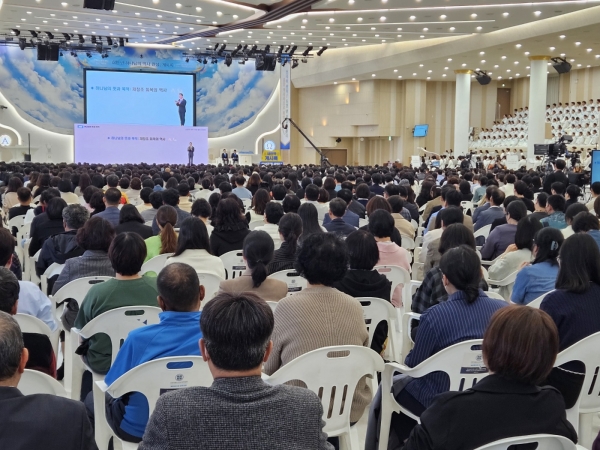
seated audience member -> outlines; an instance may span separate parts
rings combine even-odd
[[[370,193],[369,186],[365,183],[361,183],[356,186],[356,191],[357,202],[361,204],[366,207],[367,204],[371,196],[371,191]]]
[[[80,330],[93,319],[103,313],[116,308],[128,306],[156,306],[157,291],[156,286],[156,278],[139,275],[146,253],[146,246],[140,236],[134,233],[122,233],[115,237],[109,249],[109,257],[116,275],[113,279],[92,286],[85,297],[80,308],[74,325]],[[104,333],[92,337],[84,342],[80,348],[84,352],[84,357],[91,368],[96,372],[106,374],[110,368],[112,349],[110,339]]]
[[[415,230],[411,222],[407,220],[400,213],[404,207],[405,203],[399,195],[393,195],[395,196],[390,196],[387,200],[390,205],[392,212],[392,216],[395,222],[395,226],[399,231],[401,236],[407,237],[413,240],[415,235]]]
[[[542,218],[548,217],[548,213],[546,211],[547,200],[549,195],[544,192],[540,192],[536,197],[534,201],[535,210],[531,215],[539,220],[544,219]]]
[[[572,205],[578,203],[578,200],[581,195],[581,189],[575,184],[570,184],[566,189],[564,195],[566,200],[565,207],[565,211]]]
[[[266,205],[264,217],[264,221],[265,225],[259,226],[254,229],[260,231],[264,231],[268,233],[274,241],[279,240],[279,228],[278,226],[279,222],[284,215],[284,211],[281,203],[275,201],[271,201]]]
[[[573,221],[573,229],[574,233],[586,233],[591,236],[600,248],[600,223],[597,217],[590,213],[578,213],[575,217]]]
[[[149,200],[152,208],[145,209],[139,213],[144,220],[146,224],[147,223],[154,220],[155,217],[159,208],[163,205],[162,200],[162,192],[153,191],[149,196]]]
[[[560,250],[560,266],[556,283],[556,290],[547,295],[542,302],[540,308],[551,316],[558,328],[559,344],[559,352],[593,334],[600,332],[600,305],[598,301],[600,294],[600,252],[590,236],[583,233],[578,233],[565,240]],[[553,369],[545,383],[560,390],[564,398],[567,410],[574,406],[578,398],[584,379],[586,368],[582,362],[574,361]]]
[[[30,237],[29,256],[34,256],[42,247],[45,241],[50,237],[64,231],[62,212],[67,205],[65,201],[59,197],[55,197],[49,201],[45,212],[33,219],[30,230]]]
[[[346,242],[349,258],[349,269],[344,277],[332,285],[336,289],[355,298],[366,297],[375,297],[391,302],[391,283],[385,276],[373,269],[379,260],[379,250],[372,234],[363,230],[356,230],[347,237]],[[387,321],[378,324],[370,347],[379,354],[382,350],[388,334]]]
[[[353,198],[351,189],[340,189],[337,193],[337,198],[341,198],[343,200],[347,203],[347,211],[355,214],[359,218],[356,219],[351,215],[348,216],[357,222],[355,223],[349,223],[352,225],[358,227],[359,225],[359,219],[364,219],[366,216],[366,210],[365,206]]]
[[[179,197],[179,201],[178,206],[181,210],[191,214],[192,203],[190,201],[190,188],[187,182],[181,182],[177,187]]]
[[[73,204],[64,208],[62,212],[64,232],[52,236],[45,241],[42,247],[38,260],[35,264],[36,273],[39,278],[53,263],[64,264],[69,259],[83,255],[84,249],[79,246],[77,242],[77,233],[79,229],[83,227],[85,223],[89,218],[89,212],[82,206],[78,204]],[[51,293],[56,277],[48,278],[48,288]]]
[[[59,182],[58,187],[60,194],[61,198],[68,204],[79,204],[79,197],[72,192],[72,184],[70,180],[64,179]]]
[[[302,234],[299,239],[299,245],[301,245],[310,235],[314,234],[318,234],[326,232],[326,229],[319,224],[318,216],[318,212],[316,208],[313,204],[309,203],[305,203],[300,206],[298,210],[298,214],[301,219],[302,223]]]
[[[248,223],[255,221],[264,221],[264,217],[265,211],[267,205],[271,200],[269,193],[266,189],[260,189],[257,190],[252,199],[252,204],[250,209],[246,215]]]
[[[190,266],[200,273],[210,273],[222,279],[225,279],[225,269],[222,260],[211,253],[209,237],[204,222],[195,217],[189,217],[182,222],[177,242],[177,246],[174,254],[166,260],[165,267],[174,263],[182,263]]]
[[[328,210],[326,203],[318,201],[320,197],[320,191],[318,187],[314,184],[309,184],[305,189],[305,199],[300,203],[310,203],[314,205],[317,209],[319,221],[322,222]]]
[[[392,213],[392,209],[387,199],[380,196],[373,196],[367,204],[366,208],[366,212],[368,219],[375,211],[382,210]],[[399,246],[403,245],[401,235],[398,229],[394,226],[392,233],[391,240]],[[369,231],[369,224],[359,227],[363,230]]]
[[[248,268],[242,274],[242,276],[224,281],[220,283],[219,293],[226,292],[234,293],[248,291],[254,292],[266,301],[278,301],[287,295],[288,290],[286,282],[268,278],[269,273],[267,267],[273,258],[274,248],[273,240],[267,232],[256,230],[249,233],[244,240],[242,251],[244,260]]]
[[[561,231],[555,228],[546,227],[537,232],[534,238],[534,244],[532,254],[534,258],[532,262],[523,266],[519,271],[516,278],[511,297],[511,302],[519,304],[527,304],[544,294],[553,290],[554,288],[559,269],[559,265],[557,260],[560,248],[564,240]]]
[[[183,210],[179,207],[180,201],[179,191],[177,189],[169,188],[161,191],[162,197],[163,205],[167,205],[173,207],[177,215],[177,221],[175,225],[176,228],[179,228],[180,224],[183,220],[191,215],[189,212]],[[153,221],[152,228],[155,235],[159,234],[159,228],[156,217],[155,217]]]
[[[435,218],[440,211],[448,206],[447,197],[449,192],[452,192],[453,200],[454,204],[458,203],[459,207],[461,200],[461,196],[459,192],[457,192],[453,185],[447,184],[440,189],[440,193],[441,203],[437,206],[433,207],[427,221],[423,220],[423,225],[425,229],[425,233],[434,228],[433,226],[435,223]]]
[[[8,211],[19,203],[18,198],[18,189],[23,188],[23,183],[20,177],[13,176],[9,180],[7,189],[2,196],[2,211],[4,216],[8,215]]]
[[[431,268],[438,265],[441,255],[439,251],[440,239],[443,232],[447,227],[455,223],[463,224],[465,215],[461,209],[457,207],[448,207],[441,211],[436,217],[436,222],[439,221],[439,227],[430,231],[424,236],[422,248],[419,257],[420,262],[424,263],[423,271],[425,273]]]
[[[577,433],[567,419],[563,400],[558,392],[545,384],[544,380],[552,368],[557,355],[559,341],[556,328],[547,314],[537,309],[513,306],[500,309],[493,315],[483,337],[483,360],[490,373],[473,387],[460,392],[449,392],[439,395],[431,405],[420,417],[421,423],[414,428],[403,448],[407,450],[460,450],[477,448],[500,439],[524,435],[547,434],[563,436],[577,443]]]
[[[30,209],[32,209],[31,204],[32,199],[31,192],[28,188],[22,187],[17,190],[18,205],[11,207],[8,211],[8,221],[18,216],[25,216]],[[18,231],[16,227],[13,227],[12,232],[15,237]]]
[[[471,191],[471,185],[468,181],[464,180],[460,182],[459,187],[459,192],[461,195],[462,201],[468,201],[468,202],[472,201],[473,197],[473,193]]]
[[[90,198],[89,202],[90,216],[94,216],[106,210],[106,206],[104,200],[104,193],[98,189],[93,192]]]
[[[285,385],[270,386],[261,379],[261,366],[271,355],[274,343],[270,341],[274,323],[272,310],[264,301],[253,293],[230,294],[222,293],[206,304],[200,317],[200,350],[215,380],[211,387],[195,387],[173,391],[160,397],[146,429],[140,450],[194,450],[202,448],[220,448],[225,444],[231,448],[270,448],[332,450],[323,431],[322,408],[319,398],[308,389]],[[270,429],[269,433],[255,433],[257,428]],[[193,428],[189,428],[190,422],[195,424]]]
[[[3,413],[3,420],[0,426],[0,435],[2,439],[2,447],[8,449],[36,449],[59,450],[67,449],[90,450],[97,450],[93,430],[83,405],[79,402],[57,396],[43,394],[23,395],[18,388],[21,377],[32,356],[27,347],[27,336],[23,335],[16,321],[5,312],[0,312],[0,352],[3,356],[0,360],[0,409]]]
[[[331,203],[335,200],[339,199],[345,202],[345,209],[341,218],[343,222],[350,226],[354,227],[354,231],[359,225],[360,216],[353,212],[349,208],[348,202],[342,197],[347,197],[346,193],[342,193],[340,197],[339,192],[335,194],[338,196],[332,198],[329,207],[331,212]],[[334,218],[332,218],[330,214],[326,214],[323,221],[323,226],[327,228],[325,225],[331,222]],[[352,196],[350,192],[350,199]]]
[[[139,235],[143,240],[153,236],[153,232],[151,226],[146,226],[144,220],[135,206],[129,204],[123,206],[120,211],[119,224],[115,229],[116,234],[120,234],[126,232],[133,232]]]
[[[235,183],[236,187],[231,191],[239,198],[242,199],[252,199],[252,192],[245,187],[243,186],[246,182],[245,178],[242,176],[238,175],[235,179]]]
[[[503,218],[505,213],[502,207],[505,197],[504,192],[498,189],[492,189],[490,197],[490,207],[476,216],[474,214],[474,220],[476,220],[474,227],[474,232],[485,226],[490,225],[497,219]]]
[[[561,182],[555,182],[551,184],[551,195],[559,195],[564,197],[566,192],[566,184]]]
[[[446,185],[449,187],[443,189],[442,192],[443,201],[442,206],[439,211],[434,211],[431,216],[426,233],[435,228],[435,220],[440,211],[446,208],[451,207],[456,207],[462,210],[461,201],[461,196],[459,192],[450,185]],[[463,220],[463,224],[472,231],[474,231],[474,227],[472,219],[470,215],[465,215]]]
[[[555,228],[560,230],[566,228],[567,224],[566,224],[564,211],[565,207],[565,198],[560,195],[552,195],[547,199],[546,210],[548,216],[540,220],[544,227],[550,227]]]
[[[209,223],[210,218],[212,215],[212,208],[206,199],[201,198],[196,200],[192,203],[191,215],[201,220],[204,224],[207,230],[209,238],[214,228]]]
[[[282,202],[282,205],[285,213],[296,213],[297,215],[298,210],[301,205],[300,199],[295,195],[286,195]]]
[[[145,262],[159,255],[166,253],[171,253],[175,252],[177,241],[177,234],[175,231],[175,226],[177,222],[177,212],[172,206],[164,205],[158,209],[155,219],[159,229],[159,234],[145,239],[147,251]]]
[[[514,195],[518,198],[525,204],[528,211],[533,212],[535,211],[535,206],[533,200],[533,194],[526,183],[520,180],[515,183],[514,188]]]
[[[275,328],[273,334],[273,351],[264,368],[265,373],[270,375],[286,364],[303,354],[322,347],[338,345],[351,345],[368,346],[368,334],[364,320],[362,307],[356,299],[335,289],[333,285],[344,278],[347,271],[348,261],[347,247],[344,241],[329,233],[310,235],[303,244],[299,251],[295,267],[298,272],[308,280],[308,287],[290,297],[282,299],[275,310]],[[359,382],[354,393],[350,418],[351,423],[357,422],[373,397],[365,376]]]
[[[119,206],[123,194],[119,189],[115,188],[108,188],[104,194],[103,200],[105,205],[104,211],[94,214],[106,220],[115,228],[119,225],[120,213]]]
[[[587,208],[584,204],[580,203],[574,203],[566,208],[565,215],[565,221],[568,227],[561,229],[564,238],[566,239],[574,234],[572,224],[574,219],[579,213],[584,212],[588,212]]]
[[[535,235],[542,227],[541,223],[532,215],[527,215],[518,221],[514,244],[509,245],[502,255],[497,257],[494,263],[488,269],[489,277],[494,280],[502,280],[518,270],[523,264],[531,261]],[[513,288],[514,283],[499,288],[499,292],[504,298],[509,299]]]
[[[438,263],[426,272],[424,279],[421,285],[413,295],[411,311],[421,314],[427,309],[447,299],[447,293],[442,282],[442,273]],[[440,260],[446,252],[453,248],[466,245],[475,251],[476,248],[473,233],[460,223],[454,223],[445,228],[439,241],[439,245],[437,249],[440,255]],[[486,291],[487,285],[483,279],[479,286]]]
[[[328,215],[331,220],[323,225],[328,232],[338,234],[344,237],[357,230],[356,227],[349,224],[344,220],[344,217],[347,212],[346,209],[346,202],[340,198],[334,198],[329,204],[329,211]]]
[[[527,209],[523,202],[514,200],[506,208],[506,219],[507,223],[499,226],[492,230],[481,249],[481,256],[483,260],[493,260],[504,252],[508,246],[515,243],[515,236],[517,229],[517,224],[522,218],[527,216]]]
[[[108,251],[114,237],[114,230],[110,224],[105,220],[98,217],[92,217],[77,231],[76,240],[78,246],[84,250],[83,255],[66,260],[65,265],[54,285],[52,291],[53,295],[62,287],[70,282],[80,278],[92,276],[114,276],[115,273],[108,256]]]
[[[40,371],[56,379],[56,356],[54,353],[50,339],[45,334],[29,333],[23,333],[23,338],[25,346],[29,353],[29,358],[25,368]],[[11,315],[15,315],[19,312],[20,283],[14,274],[7,267],[0,267],[0,311]]]
[[[200,285],[196,271],[187,264],[175,263],[163,269],[157,277],[158,305],[163,312],[159,314],[160,324],[148,325],[130,332],[105,378],[106,385],[111,384],[128,371],[146,362],[161,358],[177,356],[200,356],[198,341],[202,336],[198,326],[201,314],[200,309],[201,302],[204,298],[204,287]],[[148,402],[141,393],[131,393],[119,398],[107,397],[107,420],[112,429],[119,438],[129,442],[141,442],[149,416]],[[94,415],[92,394],[89,393],[85,402],[90,416]],[[198,220],[189,218],[186,220]]]
[[[153,192],[153,188],[148,187],[144,187],[140,192],[140,198],[142,201],[142,203],[137,205],[136,208],[140,214],[145,211],[153,208],[153,206],[150,200],[150,196]],[[144,219],[145,222],[148,221]]]
[[[485,193],[481,199],[482,204],[474,209],[472,217],[474,223],[476,223],[481,213],[488,210],[491,206],[491,200],[490,200],[492,193],[498,187],[494,185],[486,186]]]
[[[214,229],[210,237],[211,250],[215,256],[220,256],[231,251],[241,250],[243,245],[244,239],[250,232],[246,219],[235,197],[232,197],[221,200],[218,204],[215,217],[212,223]]]
[[[294,265],[298,245],[298,241],[303,232],[302,221],[299,215],[291,212],[284,215],[279,222],[279,237],[281,241],[281,245],[279,249],[275,250],[273,258],[266,268],[270,274],[280,271],[287,270],[292,270]]]
[[[596,216],[600,218],[600,197],[599,198],[598,196],[594,202],[594,212]],[[29,212],[28,213],[29,215]]]
[[[394,229],[396,229],[394,220],[390,213],[384,210],[377,210],[369,215],[368,231],[375,237],[379,251],[379,259],[376,266],[388,265],[392,265],[400,267],[410,273],[410,256],[407,250],[394,243],[391,238]],[[402,306],[402,291],[403,285],[399,284],[396,288],[392,296],[392,303],[396,307]]]
[[[591,183],[590,188],[592,197],[591,198],[586,204],[587,207],[590,212],[594,211],[594,205],[595,201],[600,195],[600,182],[596,181],[596,182]]]
[[[473,249],[467,246],[460,246],[444,252],[439,267],[443,275],[442,283],[449,296],[447,300],[426,310],[421,317],[413,350],[406,356],[405,363],[408,367],[414,367],[445,348],[465,340],[482,338],[492,315],[498,310],[506,306],[506,302],[489,298],[479,288],[482,276],[480,259]],[[432,404],[436,395],[446,392],[449,387],[449,381],[445,373],[436,372],[408,382],[396,397],[397,401],[414,415],[419,416]],[[392,433],[399,442],[403,442],[417,423],[411,418],[401,413],[392,416]],[[456,223],[453,227],[461,226]]]

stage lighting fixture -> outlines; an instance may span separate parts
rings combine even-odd
[[[79,34],[78,37],[78,41],[80,44],[84,44],[85,43],[85,39],[84,39],[83,35]],[[95,38],[93,36],[92,40],[94,44]]]
[[[242,45],[240,43],[233,51],[231,54],[232,57],[235,57],[240,50],[242,49]]]
[[[257,51],[257,45],[253,45],[250,52],[252,54]]]
[[[208,64],[208,62],[206,58],[205,57],[202,61],[202,62],[204,65]]]
[[[481,85],[488,85],[491,81],[491,77],[487,75],[488,74],[484,71],[475,71],[475,77],[477,82]]]
[[[92,54],[90,52],[86,52],[86,56],[89,58],[92,58]]]
[[[302,58],[301,61],[303,63],[307,63],[308,62],[307,58]]]
[[[289,53],[288,52],[291,47],[291,45],[288,45],[285,49],[285,53]]]
[[[255,69],[258,71],[274,71],[276,67],[277,60],[276,55],[268,53],[264,54],[260,53],[256,55],[255,62]]]
[[[277,53],[278,57],[280,57],[283,52],[284,46],[285,45],[280,45]],[[289,46],[288,47],[289,49]],[[286,51],[287,53],[287,50]]]
[[[305,50],[302,54],[303,57],[309,56],[307,55],[313,50],[313,46],[310,46],[305,49]]]
[[[59,54],[61,58],[62,57],[64,56],[62,50]]]
[[[270,45],[267,44],[264,49],[264,53],[269,53],[270,51]]]
[[[298,59],[293,59],[292,62],[292,69],[296,68],[299,64]]]
[[[553,63],[553,68],[558,72],[556,73],[562,74],[569,73],[572,67],[572,66],[566,59],[558,57],[554,58],[551,58],[551,59]]]
[[[77,57],[77,53],[76,53],[72,51],[71,50],[70,55],[73,57]]]
[[[213,57],[211,61],[212,64],[216,64],[218,63],[218,59],[214,57]]]
[[[38,33],[36,31],[30,30],[31,35],[33,38],[37,38],[38,37]]]
[[[189,57],[186,57],[185,62],[188,63],[189,63]]]
[[[35,48],[38,43],[38,40],[35,38],[31,38],[30,41],[31,45]]]
[[[225,57],[225,61],[224,61],[226,66],[229,67],[231,66],[232,62],[232,56],[229,54],[228,53]]]
[[[102,52],[103,48],[102,43],[100,42],[96,44],[96,50],[100,53]]]
[[[220,44],[216,43],[213,49],[213,51],[216,51],[218,49],[219,45]]]
[[[120,47],[124,47],[125,46],[125,42],[123,38],[119,38],[119,45]]]
[[[84,0],[83,7],[88,9],[105,10],[114,10],[115,0]]]
[[[242,49],[243,52],[246,52],[248,48],[248,44],[245,44]]]
[[[225,50],[227,45],[225,44],[226,43],[222,44],[217,53],[220,57],[224,51]]]
[[[46,34],[50,40],[53,40],[54,39],[54,35],[50,32],[46,32]]]
[[[91,42],[92,44],[96,44],[97,42],[97,38],[96,36],[92,36],[91,38]],[[83,43],[81,35],[79,35],[80,37],[80,43]]]
[[[295,44],[291,49],[290,53],[289,51],[289,56],[292,57],[297,49],[297,47]]]
[[[22,51],[23,50],[26,48],[26,39],[24,38],[20,38],[19,41],[19,47]]]
[[[107,43],[110,47],[111,46],[113,45],[113,41],[111,37],[107,37],[106,40],[107,38]]]
[[[326,46],[322,47],[321,48],[316,54],[317,56],[321,56],[325,50],[327,50],[328,47]]]
[[[239,59],[238,64],[243,65],[245,65],[246,61],[247,60],[240,60]]]
[[[281,62],[281,66],[284,67],[286,64],[287,63],[287,59],[286,58],[282,58]]]
[[[16,36],[20,36],[20,30],[16,29],[11,29],[12,34],[14,34]]]

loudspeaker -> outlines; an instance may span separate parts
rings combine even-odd
[[[31,155],[29,154],[25,154],[24,157],[24,161],[27,162],[31,162]]]
[[[275,54],[257,54],[255,58],[255,66],[256,70],[261,71],[274,71],[276,67],[277,60]]]
[[[558,62],[553,64],[553,68],[560,74],[562,74],[569,73],[572,67],[572,66],[569,62],[563,61],[565,62]]]
[[[48,45],[39,44],[37,47],[37,60],[40,61],[46,61],[47,59],[48,49]]]
[[[475,78],[480,85],[488,85],[491,81],[491,77],[490,77],[486,74],[477,74]]]
[[[37,47],[37,61],[59,61],[59,45],[55,44],[39,44]]]
[[[115,5],[115,0],[84,0],[83,8],[84,6],[84,8],[100,10],[113,10]]]

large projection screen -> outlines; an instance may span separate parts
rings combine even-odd
[[[84,122],[90,124],[127,124],[177,126],[195,126],[195,74],[189,74],[121,71],[86,69],[84,73]],[[185,100],[185,109],[176,104],[179,99],[180,92]]]

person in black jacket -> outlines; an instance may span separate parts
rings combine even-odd
[[[377,244],[372,234],[363,230],[357,230],[348,235],[346,242],[348,248],[350,267],[343,279],[334,283],[333,287],[344,293],[356,298],[365,297],[372,297],[379,298],[391,302],[391,283],[385,276],[373,269],[379,259],[379,252]],[[387,322],[383,321],[378,324],[370,347],[379,354],[382,350],[388,331]]]
[[[461,392],[449,392],[439,395],[432,405],[420,416],[421,423],[414,428],[402,450],[456,450],[473,449],[501,439],[518,436],[538,434],[549,434],[563,436],[577,443],[577,434],[572,425],[567,421],[564,401],[559,391],[549,386],[539,387],[552,369],[560,345],[556,326],[548,314],[539,309],[510,306],[498,310],[492,317],[483,339],[483,359],[490,373],[473,387]]]
[[[563,171],[566,166],[566,162],[561,159],[557,159],[553,164],[556,171],[546,176],[544,180],[543,189],[548,195],[552,195],[551,189],[551,185],[556,182],[561,182],[566,188],[569,184],[568,177]]]
[[[122,207],[119,218],[119,224],[115,229],[116,234],[127,232],[133,232],[141,236],[144,240],[154,235],[152,227],[146,225],[144,220],[135,206],[128,204]]]
[[[235,197],[230,197],[219,201],[217,208],[215,218],[212,224],[214,227],[210,237],[210,244],[212,252],[216,256],[220,256],[228,252],[242,249],[244,239],[250,232],[247,221]]]
[[[24,347],[22,334],[18,324],[9,314],[0,311],[0,352],[3,356],[0,360],[0,409],[3,413],[3,419],[0,423],[0,440],[4,449],[35,449],[56,450],[72,449],[85,450],[97,450],[93,429],[90,423],[83,403],[52,395],[43,394],[23,395],[17,387],[28,360],[28,351]]]
[[[61,197],[54,197],[48,202],[46,211],[33,219],[30,230],[30,236],[31,240],[29,250],[29,256],[34,256],[42,247],[46,239],[54,235],[64,231],[62,212],[65,207],[67,207],[67,203]]]

